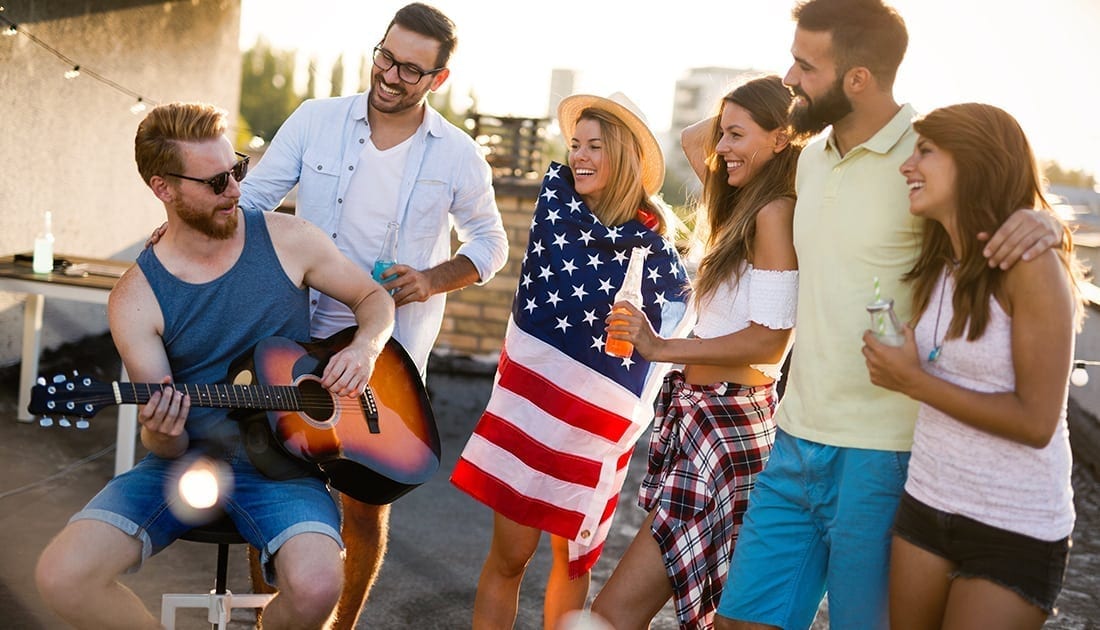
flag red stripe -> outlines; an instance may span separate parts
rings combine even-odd
[[[532,370],[510,359],[506,353],[502,352],[499,367],[500,378],[498,385],[526,399],[547,413],[570,425],[616,443],[621,439],[631,426],[630,420],[601,408],[596,405],[563,390],[553,383]],[[568,367],[574,369],[588,369],[578,363]]]
[[[570,579],[576,579],[582,576],[590,570],[597,561],[605,544],[601,543],[594,547],[588,552],[574,559],[570,559],[568,567]]]
[[[578,512],[564,509],[559,506],[522,495],[506,484],[464,459],[459,459],[450,478],[455,485],[486,505],[495,506],[496,511],[507,518],[525,525],[566,537],[579,530],[584,520],[584,515]]]
[[[628,450],[621,455],[617,462],[616,467],[616,471],[621,471],[625,469],[629,465],[634,449],[633,443]]]
[[[506,419],[486,411],[475,429],[475,433],[500,448],[521,457],[526,465],[540,472],[558,479],[594,489],[600,480],[601,462],[595,461],[553,449],[538,441],[533,439]]]

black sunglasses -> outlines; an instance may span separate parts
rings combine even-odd
[[[379,44],[373,50],[373,64],[383,71],[387,71],[396,65],[397,73],[400,79],[405,82],[411,84],[416,84],[420,82],[424,76],[428,76],[437,74],[446,68],[445,66],[429,70],[422,70],[415,65],[404,62],[398,62],[389,51],[385,49]]]
[[[220,194],[224,192],[228,185],[230,175],[238,182],[242,181],[247,174],[250,156],[235,151],[235,155],[241,159],[228,171],[223,172],[207,179],[203,179],[172,173],[166,173],[165,175],[205,184],[210,186],[215,194]]]

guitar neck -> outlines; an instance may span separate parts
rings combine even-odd
[[[238,385],[218,384],[189,385],[185,384],[171,384],[170,387],[187,395],[194,407],[300,411],[304,408],[301,391],[297,386]],[[170,386],[165,384],[113,382],[112,387],[114,391],[116,404],[146,404],[154,393],[163,390]]]

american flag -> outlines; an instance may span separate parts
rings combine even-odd
[[[653,419],[653,401],[668,365],[651,363],[637,354],[620,359],[604,354],[605,320],[624,277],[632,248],[639,247],[647,252],[642,288],[644,313],[662,336],[681,335],[689,323],[687,274],[673,245],[635,219],[611,229],[601,224],[575,192],[570,170],[553,162],[543,180],[490,402],[450,477],[456,485],[509,519],[570,539],[570,573],[574,578],[588,571],[597,561],[608,532],[634,444]]]

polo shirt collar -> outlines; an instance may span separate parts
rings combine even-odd
[[[910,131],[912,122],[916,115],[915,109],[909,104],[904,104],[890,121],[870,138],[847,153],[850,154],[861,147],[870,151],[881,154],[888,154],[906,134]],[[831,151],[837,152],[835,134],[835,130],[831,130],[828,140],[827,145]]]

